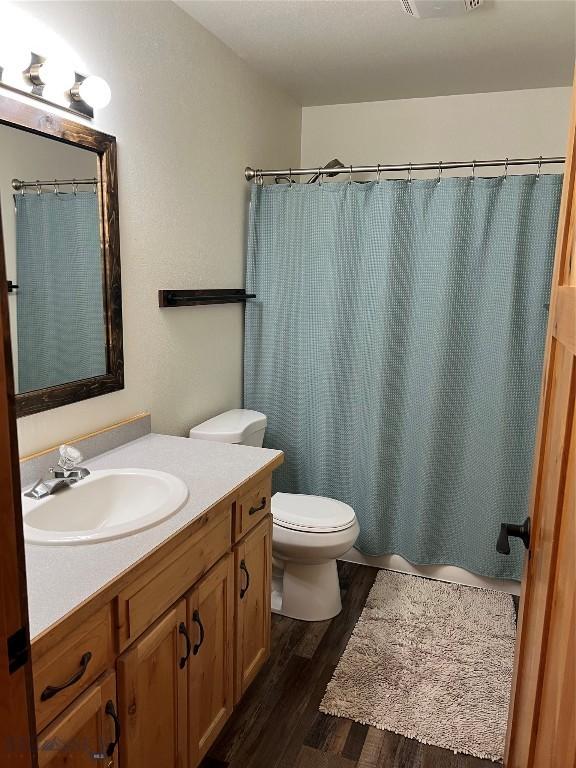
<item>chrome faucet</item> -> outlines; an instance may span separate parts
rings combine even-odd
[[[23,495],[35,499],[42,499],[74,484],[91,474],[86,467],[79,466],[83,459],[82,453],[73,447],[65,444],[60,446],[59,451],[60,455],[56,467],[49,468],[52,478],[47,480],[41,479],[28,491]]]

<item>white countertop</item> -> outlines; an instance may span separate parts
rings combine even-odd
[[[91,469],[126,468],[146,468],[166,471],[180,477],[189,487],[189,499],[177,513],[156,526],[126,537],[104,542],[69,546],[53,546],[26,544],[26,562],[30,634],[32,640],[70,612],[205,511],[279,456],[281,451],[154,434],[150,434],[83,463]]]

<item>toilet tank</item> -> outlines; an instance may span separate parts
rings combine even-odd
[[[267,417],[260,412],[244,409],[233,409],[220,414],[192,428],[189,434],[191,438],[261,447],[267,423]]]

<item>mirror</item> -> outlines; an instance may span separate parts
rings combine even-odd
[[[18,415],[24,415],[123,388],[123,375],[117,201],[115,177],[115,141],[112,137],[0,96],[0,203],[16,398]]]

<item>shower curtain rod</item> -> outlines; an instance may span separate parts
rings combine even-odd
[[[254,169],[246,166],[245,173],[246,181],[259,181],[266,177],[288,177],[314,175],[327,175],[363,173],[377,173],[395,171],[404,171],[409,173],[413,171],[434,170],[442,171],[454,169],[469,168],[474,171],[478,168],[489,167],[502,167],[507,168],[513,166],[537,165],[539,170],[541,165],[556,164],[561,164],[565,162],[565,157],[540,157],[532,158],[508,158],[497,160],[475,160],[463,162],[459,161],[423,163],[386,164],[355,166],[340,166],[341,170],[319,167],[307,168],[271,170]]]
[[[93,185],[101,183],[96,177],[92,178],[80,179],[58,179],[46,180],[24,181],[16,178],[12,179],[12,188],[17,191],[21,191],[27,188],[37,188],[44,186],[57,186],[70,185],[74,186],[81,185]]]

